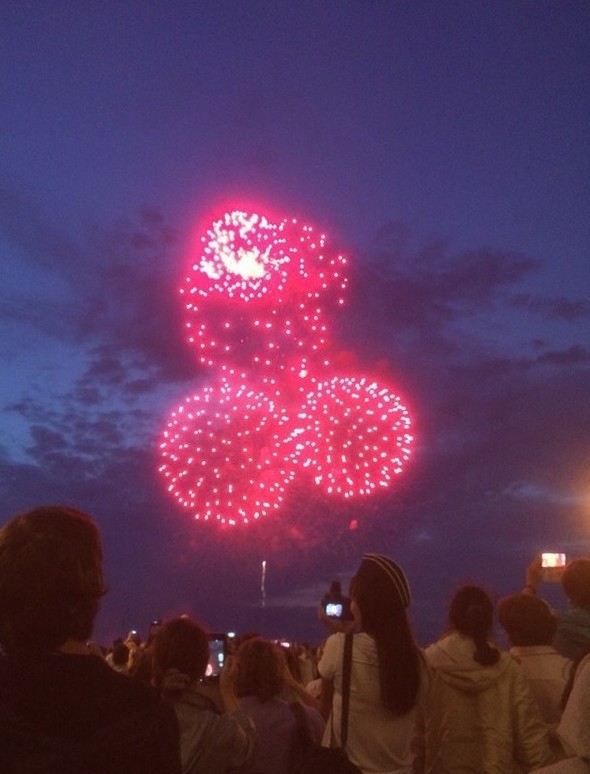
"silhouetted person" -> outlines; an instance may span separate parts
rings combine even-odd
[[[13,518],[0,531],[0,642],[5,653],[0,657],[0,771],[4,774],[27,774],[34,771],[49,774],[180,774],[178,729],[174,712],[152,689],[115,672],[103,659],[91,653],[87,645],[104,590],[102,570],[102,550],[98,528],[87,515],[66,506],[47,506]]]

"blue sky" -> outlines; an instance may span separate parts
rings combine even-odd
[[[144,629],[150,619],[190,609],[213,628],[263,628],[268,634],[321,637],[312,606],[335,576],[347,581],[365,550],[386,552],[407,568],[414,592],[416,629],[424,642],[437,635],[451,589],[462,580],[480,580],[498,595],[519,587],[525,563],[541,548],[587,555],[590,526],[589,292],[590,288],[589,5],[577,0],[410,2],[108,2],[21,2],[3,7],[0,28],[0,492],[0,520],[42,502],[67,502],[93,513],[103,531],[110,590],[96,632],[106,640],[128,627]],[[159,436],[171,409],[210,379],[184,342],[179,288],[203,227],[226,207],[252,204],[310,221],[351,259],[348,300],[334,331],[343,357],[365,373],[386,374],[411,406],[416,438],[411,464],[387,496],[345,505],[299,483],[281,515],[247,532],[221,532],[187,521],[167,495],[157,474]],[[267,559],[267,609],[259,610],[261,559]]]

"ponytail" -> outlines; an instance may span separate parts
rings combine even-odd
[[[489,637],[491,633],[493,619],[493,604],[490,598],[484,590],[476,586],[469,585],[461,588],[456,592],[450,607],[449,618],[451,626],[456,630],[472,639],[475,647],[473,657],[476,662],[483,666],[490,666],[496,664],[500,658],[500,651],[489,643]]]

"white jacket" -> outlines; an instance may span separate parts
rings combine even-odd
[[[531,695],[525,678],[519,665],[505,653],[501,653],[500,660],[493,666],[482,666],[473,659],[474,645],[471,639],[458,633],[451,633],[426,649],[425,655],[432,672],[430,688],[426,700],[425,713],[418,739],[415,771],[433,774],[510,774],[524,770],[528,771],[550,763],[552,759],[547,728],[541,719],[538,707]]]

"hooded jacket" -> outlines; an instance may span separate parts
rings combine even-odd
[[[187,688],[180,697],[173,701],[179,725],[182,768],[183,774],[222,774],[234,768],[241,767],[252,757],[255,741],[255,729],[251,718],[243,712],[239,710],[231,714],[219,713],[212,701],[205,696]]]
[[[416,770],[432,774],[509,774],[523,770],[528,771],[552,762],[548,732],[519,665],[505,653],[501,653],[499,661],[492,666],[482,666],[473,659],[474,645],[471,639],[458,633],[451,633],[426,649],[425,655],[432,672],[422,726],[418,735]]]

